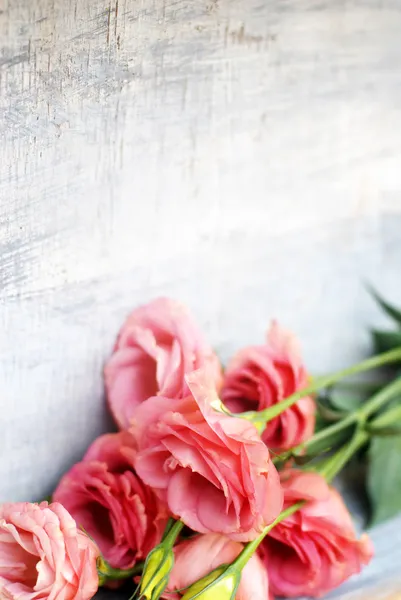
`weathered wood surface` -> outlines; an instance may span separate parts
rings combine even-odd
[[[348,364],[368,351],[367,327],[381,319],[361,284],[365,278],[376,283],[392,297],[400,300],[401,242],[401,6],[398,0],[175,0],[0,0],[0,223],[1,371],[0,500],[39,497],[51,489],[60,473],[81,456],[88,442],[107,426],[100,373],[120,322],[133,305],[162,293],[187,301],[224,360],[240,345],[261,339],[269,318],[275,315],[302,338],[308,365],[317,372]],[[340,597],[344,600],[401,598],[400,521],[375,531],[379,556],[361,578],[349,583]]]

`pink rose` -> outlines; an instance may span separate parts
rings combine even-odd
[[[57,503],[49,504],[43,501],[41,504],[21,503],[10,503],[0,506],[0,598],[12,600],[88,600],[93,597],[98,588],[98,577],[96,563],[99,552],[95,544],[82,532],[78,530],[76,524],[64,507]]]
[[[133,437],[127,432],[100,436],[90,447],[82,462],[75,465],[61,480],[54,494],[53,498],[65,506],[77,522],[97,543],[105,559],[113,568],[126,569],[133,567],[137,560],[144,559],[150,550],[159,543],[166,523],[166,514],[159,501],[154,494],[137,476],[132,467],[136,452]]]
[[[367,565],[373,555],[373,548],[370,540],[366,534],[357,539],[350,515],[339,493],[331,488],[321,476],[315,473],[290,470],[282,473],[281,478],[284,489],[285,508],[304,498],[307,502],[300,510],[275,527],[265,539],[262,547],[268,571],[270,585],[273,593],[282,596],[293,597],[305,595],[315,597],[321,596],[338,586],[353,574],[360,572],[362,565]]]
[[[164,599],[178,600],[178,594],[172,594],[176,590],[187,587],[213,570],[224,563],[231,563],[239,555],[243,548],[242,544],[233,541],[219,534],[212,533],[198,536],[177,545],[174,550],[175,556],[175,562],[165,594]],[[269,596],[267,572],[260,558],[255,553],[243,569],[240,583],[235,598],[239,600],[268,600]]]
[[[192,529],[202,533],[214,532],[223,534],[238,541],[252,540],[270,523],[276,518],[282,508],[282,492],[277,471],[271,461],[268,449],[261,440],[253,424],[243,419],[229,416],[213,409],[214,403],[219,403],[213,378],[202,370],[193,373],[186,378],[191,394],[182,400],[174,400],[163,397],[154,397],[139,406],[132,421],[132,430],[138,441],[139,451],[135,460],[135,467],[142,480],[154,489],[160,498],[167,503],[170,511]]]
[[[205,342],[201,333],[184,306],[172,300],[160,298],[138,308],[132,312],[121,329],[112,355],[105,367],[105,380],[109,403],[113,416],[121,429],[127,429],[133,412],[137,406],[150,397],[160,394],[168,397],[181,399],[189,394],[184,375],[209,363],[218,382],[221,377],[221,368],[218,358]]]
[[[226,370],[222,393],[222,399],[228,409],[234,412],[244,412],[252,410],[263,410],[276,404],[308,384],[308,375],[303,365],[297,341],[292,334],[280,328],[274,321],[267,335],[266,345],[244,348],[234,357]],[[305,397],[268,423],[262,437],[268,447],[278,450],[290,448],[306,440],[313,434],[315,422],[315,403],[313,397]]]

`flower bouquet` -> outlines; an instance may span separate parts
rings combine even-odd
[[[398,325],[395,332],[373,332],[379,354],[340,372],[314,379],[307,373],[296,338],[273,321],[264,343],[238,351],[224,370],[183,305],[162,298],[134,310],[123,325],[104,373],[109,408],[120,431],[95,439],[80,462],[62,477],[50,500],[38,503],[7,503],[0,507],[0,598],[12,600],[90,600],[101,586],[114,589],[123,585],[129,599],[269,600],[275,597],[320,596],[338,586],[372,560],[373,546],[367,534],[357,535],[345,503],[331,482],[351,460],[368,464],[368,482],[375,520],[392,516],[400,507],[400,499],[388,503],[389,480],[394,477],[383,468],[390,453],[400,463],[401,381],[391,369],[375,384],[350,380],[347,394],[342,382],[353,375],[401,362],[401,313],[378,297],[382,306]]]

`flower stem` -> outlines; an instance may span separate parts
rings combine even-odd
[[[341,470],[353,455],[369,438],[369,434],[362,429],[359,428],[349,443],[344,446],[329,459],[325,464],[323,468],[318,470],[319,474],[323,476],[329,482],[333,479],[336,474]],[[241,570],[249,560],[265,537],[275,526],[299,510],[307,501],[302,500],[283,510],[277,518],[270,525],[266,526],[262,533],[253,541],[247,544],[237,558],[231,565]]]
[[[369,439],[369,434],[362,429],[358,429],[350,441],[341,448],[324,463],[323,467],[317,467],[316,471],[325,478],[329,484],[333,479],[342,469],[352,457]]]
[[[312,384],[296,392],[282,401],[264,410],[254,413],[254,423],[266,423],[279,415],[292,406],[303,397],[311,395],[323,388],[329,387],[338,381],[347,377],[373,369],[388,364],[401,360],[401,348],[397,348],[392,350],[368,359],[350,367],[325,376],[316,377]],[[251,413],[247,413],[249,418]]]
[[[330,436],[355,423],[358,425],[352,439],[342,447],[324,463],[323,467],[318,468],[315,470],[329,482],[337,475],[350,459],[369,439],[369,432],[365,430],[366,419],[378,410],[393,397],[401,391],[401,378],[397,378],[376,394],[364,405],[354,412],[349,414],[342,420],[315,435],[306,442],[290,450],[291,454],[304,450],[309,446]],[[265,537],[275,526],[296,512],[304,505],[306,501],[300,501],[286,509],[269,525],[265,528],[258,538],[247,544],[231,566],[241,570],[249,560]],[[301,397],[311,393],[311,386],[300,392],[279,404],[283,404],[295,397],[294,402]],[[386,362],[390,355],[394,361],[395,352],[386,353]],[[373,361],[369,360],[358,366],[361,370],[361,365],[369,363],[371,366]],[[328,376],[324,385],[330,385]],[[285,454],[278,457],[282,461]],[[349,369],[342,372],[349,374]],[[377,359],[373,364],[377,366]],[[260,411],[264,414],[268,411]],[[401,354],[398,350],[397,356]]]
[[[274,527],[288,517],[296,512],[306,501],[300,501],[284,510],[280,514],[270,525],[266,526],[261,534],[254,540],[246,545],[234,562],[231,565],[241,570],[249,560],[265,537]]]
[[[112,567],[101,557],[99,557],[97,565],[97,570],[99,578],[99,587],[103,586],[106,582],[129,579],[142,572],[143,567],[145,563],[141,562],[136,564],[130,569],[117,569]]]
[[[398,377],[389,384],[382,389],[356,411],[356,413],[359,419],[366,419],[371,416],[375,413],[384,405],[395,396],[401,393],[401,377]]]
[[[184,527],[184,523],[180,521],[176,521],[173,525],[169,527],[168,532],[164,537],[162,543],[162,544],[167,546],[168,547],[173,547],[174,544],[179,534],[183,528]]]
[[[355,414],[351,413],[339,421],[336,422],[315,434],[312,437],[278,456],[272,462],[282,462],[294,456],[301,456],[307,450],[317,444],[323,442],[327,439],[327,450],[330,446],[329,441],[332,436],[351,426],[355,421]]]
[[[345,465],[359,448],[369,439],[369,434],[363,430],[362,425],[360,425],[351,440],[326,461],[323,468],[317,469],[317,472],[325,478],[330,483],[331,481]],[[305,499],[298,502],[282,511],[278,517],[269,525],[265,528],[258,538],[247,544],[232,565],[240,570],[244,567],[265,537],[275,526],[299,510],[306,502]]]
[[[371,394],[376,392],[383,387],[386,381],[356,381],[338,381],[337,385],[339,389],[348,391],[349,392],[358,392],[366,394]]]
[[[397,433],[401,432],[400,431],[401,419],[401,406],[397,405],[381,414],[369,423],[368,430],[371,433],[380,432],[380,430],[387,429],[392,430]]]
[[[371,416],[398,394],[401,394],[401,378],[397,378],[373,396],[357,410],[349,414],[341,420],[325,428],[304,442],[278,456],[274,460],[275,463],[285,461],[294,456],[301,456],[304,452],[318,443],[327,440],[327,451],[329,448],[329,442],[331,437],[354,424],[366,422],[367,418]]]

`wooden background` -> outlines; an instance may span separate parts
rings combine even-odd
[[[401,3],[391,0],[0,0],[0,386],[1,392],[0,499],[37,499],[51,490],[61,472],[81,456],[87,444],[107,426],[101,372],[120,322],[134,305],[158,295],[169,295],[187,302],[224,360],[242,344],[260,341],[270,318],[275,316],[301,336],[309,369],[319,372],[348,364],[369,351],[368,327],[381,321],[380,315],[364,289],[364,280],[377,284],[392,300],[401,302]],[[349,583],[336,597],[345,600],[395,600],[401,597],[401,519],[373,532],[379,554],[361,578]]]

